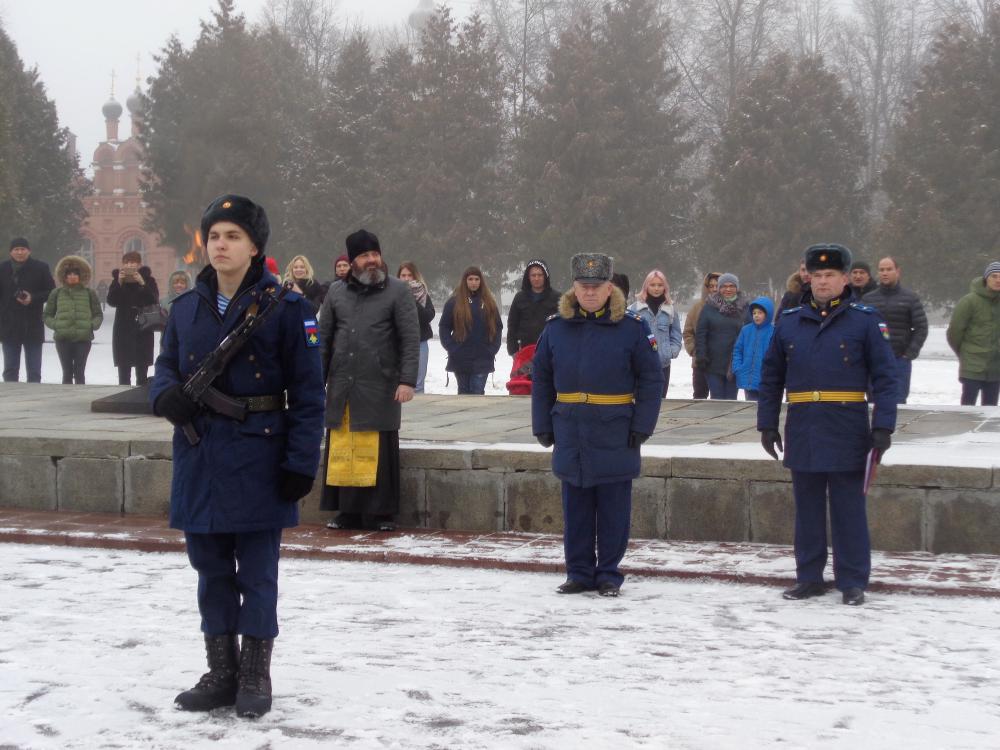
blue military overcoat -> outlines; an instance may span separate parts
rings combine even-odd
[[[231,396],[276,395],[287,391],[287,410],[250,413],[243,423],[205,411],[194,418],[194,425],[202,440],[192,447],[179,428],[174,431],[170,526],[193,533],[234,533],[295,526],[298,522],[298,504],[283,502],[279,496],[282,469],[311,477],[316,475],[323,429],[324,392],[313,306],[298,294],[290,293],[234,358],[214,387]],[[256,284],[245,285],[231,301],[223,317],[218,312],[214,271],[209,267],[199,277],[195,289],[175,298],[162,340],[150,394],[152,403],[169,386],[184,382],[216,346],[242,320],[250,303],[260,300],[268,287],[277,291],[274,279],[265,273]]]
[[[870,384],[873,407],[870,426],[868,403],[860,402],[813,402],[789,404],[786,417],[784,465],[793,471],[834,472],[863,470],[871,443],[870,427],[894,430],[896,418],[896,366],[884,323],[875,308],[851,301],[849,288],[824,315],[807,297],[801,306],[784,310],[764,359],[759,390],[757,425],[759,430],[777,429],[783,392],[847,391],[867,392]]]
[[[553,472],[560,479],[573,485],[585,487],[634,479],[640,472],[640,450],[627,445],[630,431],[651,435],[655,429],[661,404],[663,375],[653,336],[648,325],[637,314],[626,311],[624,296],[614,287],[609,306],[602,315],[595,317],[581,315],[572,290],[562,296],[558,314],[548,321],[539,340],[533,361],[532,384],[532,430],[535,435],[550,433],[554,435]],[[634,403],[615,405],[557,402],[556,393],[634,394]]]

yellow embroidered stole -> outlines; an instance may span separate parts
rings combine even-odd
[[[360,432],[352,432],[350,428],[349,405],[347,405],[340,428],[328,432],[328,463],[326,477],[326,484],[332,486],[359,487],[375,487],[378,466],[379,436],[378,431]]]

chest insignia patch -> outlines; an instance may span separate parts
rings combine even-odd
[[[885,322],[879,322],[878,325],[880,331],[884,339],[889,340],[890,338],[889,328]]]
[[[305,338],[307,347],[318,347],[320,343],[319,338],[317,321],[314,319],[308,319],[303,321]]]
[[[647,338],[652,349],[656,352],[658,348],[656,338],[654,334],[648,334]]]

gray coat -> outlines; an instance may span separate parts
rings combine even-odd
[[[321,344],[321,356],[327,388],[325,425],[332,430],[340,427],[346,404],[350,404],[350,430],[355,431],[399,431],[402,406],[393,399],[399,384],[416,385],[419,356],[419,326],[415,301],[407,284],[391,276],[381,285],[366,287],[350,277],[347,282],[332,285],[321,307],[319,324]]]

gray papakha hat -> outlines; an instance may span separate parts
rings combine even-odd
[[[613,258],[607,255],[598,253],[580,253],[571,258],[571,273],[573,280],[585,283],[596,283],[610,281],[613,275]]]

